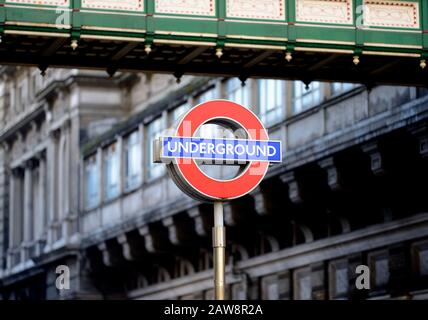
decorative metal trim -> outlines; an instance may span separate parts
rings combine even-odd
[[[211,16],[216,16],[216,0],[155,0],[155,13],[166,14],[190,15]]]
[[[353,13],[352,0],[296,0],[296,21],[303,22],[320,23],[343,24],[353,24]]]
[[[82,0],[82,8],[100,9],[113,10],[119,10],[134,11],[132,10],[140,11],[144,10],[144,0],[123,0],[119,1],[113,0]]]
[[[284,0],[227,0],[226,15],[229,18],[255,19],[270,20],[285,20],[285,5]]]
[[[367,26],[388,27],[395,28],[403,28],[420,29],[420,11],[418,2],[383,0],[364,0],[364,24]],[[406,17],[410,20],[407,22],[403,21]]]

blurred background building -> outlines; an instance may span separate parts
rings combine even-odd
[[[283,140],[285,152],[284,163],[272,166],[263,184],[249,195],[226,205],[226,222],[228,230],[227,293],[229,299],[428,299],[428,159],[428,90],[411,87],[374,87],[337,83],[309,83],[249,78],[243,87],[239,79],[183,77],[179,84],[173,76],[153,74],[118,74],[110,79],[104,72],[50,69],[43,78],[37,69],[4,66],[0,71],[0,299],[213,299],[211,242],[212,210],[210,205],[199,203],[183,195],[166,174],[164,166],[152,163],[152,140],[194,105],[215,98],[229,99],[252,108],[269,128],[271,138]],[[356,290],[356,268],[365,264],[371,269],[371,290]],[[70,291],[56,289],[56,267],[67,265],[71,272]],[[225,168],[212,174],[228,175],[231,171]]]

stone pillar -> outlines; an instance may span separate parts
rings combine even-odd
[[[399,297],[404,295],[411,291],[412,269],[412,263],[411,250],[409,245],[401,243],[402,244],[395,244],[389,248],[389,269],[390,273],[389,284],[389,291],[392,296],[397,296]]]
[[[326,276],[327,272],[325,263],[324,262],[320,262],[315,264],[311,266],[311,273],[312,295],[312,299],[315,300],[325,300],[328,298],[327,289]]]
[[[39,156],[39,169],[38,192],[37,196],[38,198],[38,214],[35,218],[35,225],[34,238],[37,242],[37,247],[36,254],[39,255],[41,254],[46,240],[46,234],[47,230],[46,228],[47,224],[46,199],[46,163],[45,154],[43,151]]]
[[[23,199],[22,188],[23,168],[15,168],[12,172],[14,178],[13,189],[10,190],[13,195],[13,204],[10,211],[10,216],[13,217],[10,231],[12,244],[11,248],[16,249],[21,245],[23,238]]]
[[[22,172],[20,168],[16,168],[11,170],[10,186],[9,223],[9,248],[7,264],[8,269],[12,268],[16,264],[15,255],[16,251],[21,244],[22,238],[22,204],[21,199],[22,195],[20,191],[21,181],[21,176]]]
[[[146,159],[145,152],[146,154],[145,137],[146,139],[145,135],[144,124],[141,123],[138,128],[140,141],[141,155],[141,162],[140,164],[142,169],[141,172],[140,183],[143,183],[147,175],[146,174]]]
[[[16,172],[13,170],[11,170],[10,180],[9,189],[10,187],[9,196],[9,249],[13,249],[16,244],[15,242],[16,236],[14,232],[15,228],[14,229],[16,222],[16,196],[17,198],[16,191]]]
[[[33,239],[34,232],[33,228],[34,224],[33,209],[33,192],[32,188],[33,182],[33,162],[29,161],[26,165],[24,175],[24,214],[23,225],[24,229],[23,246],[22,261],[26,261],[29,257],[27,248],[28,249]]]
[[[39,195],[40,213],[40,218],[39,216],[41,227],[37,236],[38,240],[39,239],[43,238],[46,231],[45,229],[47,221],[46,208],[47,208],[46,203],[46,163],[45,154],[43,153],[40,158],[39,177]]]
[[[56,185],[57,177],[56,173],[57,163],[56,159],[57,153],[57,144],[59,133],[58,131],[54,131],[50,133],[49,142],[47,150],[47,161],[46,165],[47,169],[48,193],[47,215],[48,223],[48,228],[47,243],[48,247],[54,243],[56,239],[56,231],[55,227],[56,217],[56,211],[57,183]]]
[[[6,267],[8,269],[12,268],[13,256],[13,250],[15,246],[15,242],[16,236],[15,232],[16,216],[16,182],[15,171],[11,170],[10,174],[9,187],[9,221],[8,232],[9,230],[8,237],[8,249]]]
[[[30,242],[33,237],[33,230],[32,226],[33,218],[33,194],[32,190],[33,170],[33,166],[31,162],[28,162],[25,168],[24,177],[24,242]]]
[[[62,171],[58,174],[61,177],[58,188],[60,189],[62,194],[60,198],[63,200],[59,203],[61,218],[62,238],[66,243],[70,235],[70,231],[71,221],[69,220],[70,212],[70,154],[69,123],[67,123],[62,131],[64,142],[64,148],[59,150],[63,152],[60,156],[63,161],[60,167]]]

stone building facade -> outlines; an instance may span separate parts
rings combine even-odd
[[[0,299],[209,299],[213,298],[211,241],[212,207],[184,196],[171,181],[162,165],[152,164],[152,140],[172,125],[192,106],[210,99],[225,98],[244,104],[258,114],[269,128],[271,138],[282,140],[285,150],[284,163],[272,166],[264,182],[249,195],[226,205],[226,224],[228,229],[227,296],[231,299],[422,299],[428,298],[428,204],[426,200],[428,171],[428,90],[405,87],[373,87],[334,83],[310,83],[257,79],[248,79],[243,87],[238,79],[182,77],[180,84],[171,76],[151,74],[118,74],[110,78],[101,72],[52,69],[42,78],[36,69],[3,67],[0,75]],[[368,265],[371,272],[371,290],[358,290],[355,285],[358,265]],[[57,266],[67,266],[70,271],[70,290],[57,290]],[[228,176],[233,168],[207,168],[209,174]]]

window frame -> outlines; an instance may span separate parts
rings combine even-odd
[[[103,201],[110,201],[116,199],[120,194],[121,165],[120,160],[120,152],[119,145],[118,141],[111,143],[108,147],[103,149],[103,189]],[[116,180],[116,184],[111,182]],[[112,151],[113,147],[116,150]]]
[[[258,113],[261,119],[265,126],[270,127],[275,125],[285,119],[287,97],[286,86],[286,82],[282,80],[266,79],[260,79],[257,81],[258,103]],[[270,94],[269,84],[274,84],[274,94],[270,95]],[[268,100],[274,95],[274,101],[272,105]],[[276,92],[279,88],[280,92]]]
[[[153,163],[154,147],[153,142],[156,138],[161,136],[165,128],[163,115],[159,115],[161,116],[155,118],[147,124],[146,129],[146,138],[147,136],[146,143],[146,177],[149,182],[160,178],[165,175],[166,169],[165,171],[165,166],[161,166],[158,164]],[[155,123],[158,123],[158,128],[151,132],[152,126],[155,126]]]
[[[292,85],[292,114],[295,115],[302,113],[319,105],[324,101],[325,97],[324,90],[324,86],[322,82],[315,81],[310,84],[307,91],[306,86],[302,81],[294,81]],[[304,103],[304,100],[309,98],[312,101],[308,104]],[[314,84],[316,87],[315,91],[313,88]]]
[[[336,260],[329,263],[329,293],[330,299],[342,300],[348,298],[349,290],[350,290],[349,281],[349,267],[347,259],[339,259],[341,260]],[[347,281],[348,279],[347,285],[346,292],[338,292],[337,289],[337,273],[341,270],[346,270],[347,276]]]
[[[85,210],[89,211],[95,208],[100,205],[101,195],[99,186],[100,182],[100,166],[97,155],[96,153],[92,155],[85,158],[84,163],[84,173],[85,177],[84,182],[84,202]],[[95,174],[95,178],[92,178],[94,184],[94,190],[93,197],[89,193],[89,173]],[[88,198],[90,197],[95,199],[90,202]]]
[[[188,100],[185,102],[180,104],[170,111],[170,121],[171,125],[173,125],[185,114],[191,109],[191,105]]]
[[[142,162],[143,158],[142,145],[142,140],[141,133],[139,129],[137,129],[127,135],[124,139],[124,189],[125,192],[129,192],[134,190],[138,188],[141,184],[143,179],[143,174],[144,172]],[[132,161],[132,163],[137,162],[131,167],[134,169],[139,168],[131,176],[130,171],[130,159],[134,157],[129,152],[136,152],[136,161]],[[130,142],[132,141],[129,139],[133,139],[134,136],[135,141]]]
[[[312,300],[313,289],[312,286],[312,275],[311,268],[309,267],[304,267],[294,271],[293,276],[293,299],[296,300]],[[301,296],[302,292],[301,283],[300,281],[305,278],[309,278],[310,292],[310,298],[308,299],[303,299]]]
[[[351,91],[359,87],[358,86],[358,85],[353,83],[339,82],[334,82],[330,84],[330,87],[331,97],[336,97]],[[335,86],[340,86],[340,88],[339,89],[335,89]]]
[[[224,94],[226,99],[232,101],[241,105],[248,108],[251,108],[251,91],[248,86],[248,84],[247,84],[243,86],[241,81],[237,78],[232,78],[227,80],[223,82],[224,88]],[[234,98],[236,95],[240,95],[239,99]]]

